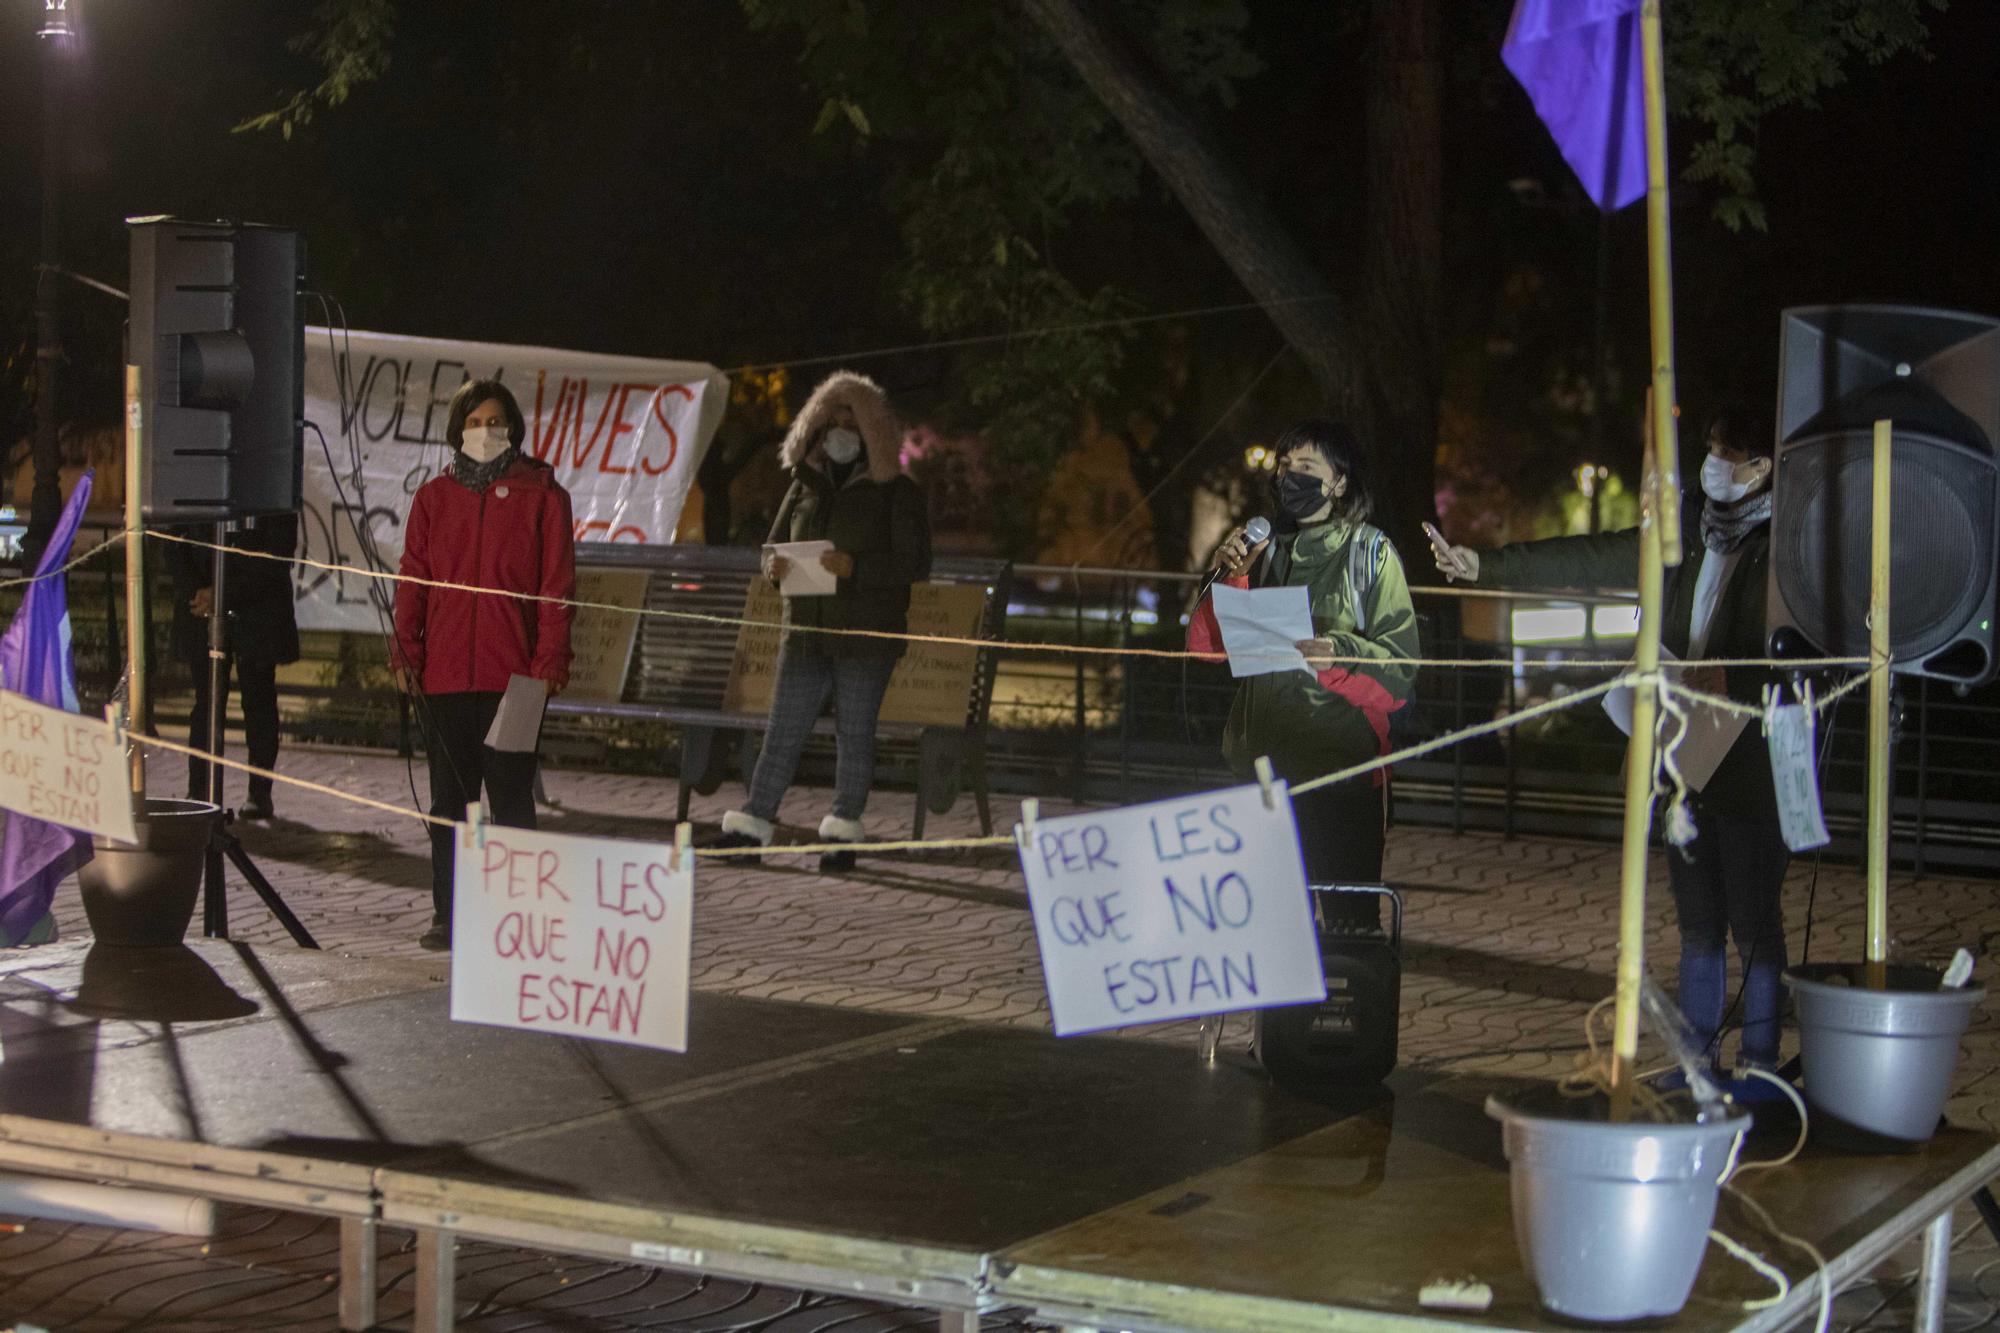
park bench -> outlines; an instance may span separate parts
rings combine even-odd
[[[782,602],[761,576],[757,548],[586,543],[578,545],[579,601],[609,600],[650,610],[716,617],[716,621],[580,609],[575,634],[578,656],[570,691],[550,704],[552,714],[625,718],[674,726],[680,737],[678,820],[687,820],[692,795],[716,792],[732,764],[746,783],[761,747],[780,637],[777,627],[748,629],[734,622],[746,619],[776,622]],[[986,732],[997,663],[996,648],[911,644],[885,699],[877,735],[916,743],[918,784],[912,836],[922,838],[927,813],[946,814],[969,784],[985,835],[993,831],[986,772]],[[1012,566],[995,559],[938,558],[929,581],[913,590],[910,632],[974,637],[996,646],[1003,636]],[[831,734],[831,715],[821,718],[815,732]]]

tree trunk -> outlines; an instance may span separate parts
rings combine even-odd
[[[1436,443],[1442,386],[1441,323],[1441,138],[1438,0],[1373,0],[1366,105],[1367,232],[1361,313],[1367,329],[1367,374],[1373,402],[1378,523],[1391,534],[1414,572],[1429,570],[1430,561],[1413,558],[1426,548],[1420,524],[1434,516]]]
[[[1269,317],[1304,360],[1332,410],[1354,422],[1368,440],[1371,404],[1345,327],[1344,310],[1324,278],[1229,159],[1203,121],[1180,101],[1145,51],[1096,0],[1021,0],[1025,10],[1052,40],[1085,83],[1123,127],[1137,148],[1172,190],[1249,293],[1268,306]]]

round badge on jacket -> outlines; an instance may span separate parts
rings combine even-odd
[[[496,497],[502,499],[506,498],[508,494],[508,486],[502,485],[496,488],[495,493]]]

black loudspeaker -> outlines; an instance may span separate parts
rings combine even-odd
[[[1851,305],[1791,309],[1782,316],[1781,375],[1767,621],[1774,658],[1868,655],[1874,421],[1892,420],[1890,639],[1894,671],[1967,685],[1982,684],[1995,676],[1996,523],[2000,510],[2000,321],[1976,315],[1911,307]]]
[[[216,521],[297,510],[301,499],[304,366],[303,325],[298,312],[305,250],[297,233],[247,224],[193,223],[167,218],[129,219],[131,299],[127,357],[142,370],[143,415],[142,508],[148,521]]]

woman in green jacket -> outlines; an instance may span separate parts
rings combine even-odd
[[[1291,428],[1276,445],[1274,534],[1252,545],[1241,527],[1224,540],[1215,557],[1218,577],[1233,587],[1305,586],[1309,591],[1315,637],[1298,645],[1308,658],[1349,659],[1306,672],[1284,671],[1245,677],[1237,689],[1224,736],[1224,754],[1237,774],[1248,777],[1258,756],[1269,756],[1278,775],[1294,785],[1389,753],[1390,715],[1410,698],[1419,646],[1415,615],[1401,561],[1385,535],[1366,521],[1372,510],[1355,439],[1346,427],[1330,421],[1308,421]],[[1382,880],[1387,785],[1383,769],[1292,798],[1307,880],[1313,884],[1372,884]],[[1379,928],[1379,897],[1337,894],[1328,927],[1362,931]],[[1205,599],[1190,622],[1189,645],[1196,652],[1220,652],[1221,638],[1210,601]]]

